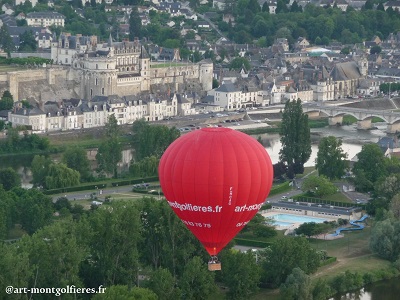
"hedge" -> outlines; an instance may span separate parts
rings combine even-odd
[[[132,179],[128,180],[124,180],[116,182],[113,182],[111,183],[113,187],[118,186],[123,186],[132,184],[136,184],[144,182],[152,182],[157,181],[159,180],[158,176],[152,176],[154,177],[140,178]]]
[[[347,202],[337,201],[326,200],[318,198],[302,196],[300,195],[295,195],[297,196],[293,196],[292,198],[299,202],[313,203],[322,204],[329,204],[333,206],[344,207],[354,207],[354,206],[362,208],[364,211],[366,208],[366,204],[359,204]]]
[[[272,196],[283,193],[290,190],[292,188],[289,186],[289,182],[288,181],[283,183],[272,187],[271,192],[270,190],[269,196]]]
[[[105,188],[110,184],[108,183],[101,183],[103,184],[97,183],[92,183],[88,185],[81,185],[77,186],[60,188],[56,189],[46,190],[43,191],[44,194],[49,195],[63,193],[79,191],[93,190]],[[123,180],[111,183],[111,186],[115,187],[118,186],[122,186],[131,184],[135,184],[144,182],[158,181],[158,176],[153,176],[155,177],[139,178],[127,180]]]
[[[78,191],[94,190],[104,188],[108,185],[106,184],[92,184],[90,185],[84,185],[69,187],[60,188],[56,189],[46,190],[43,191],[44,194],[49,195],[63,193]]]
[[[264,248],[268,247],[272,245],[272,243],[259,241],[255,240],[252,240],[240,238],[235,238],[234,240],[238,246],[239,245],[253,247]]]
[[[320,267],[325,266],[329,264],[333,263],[337,261],[337,258],[335,257],[328,257],[327,259],[320,262]]]

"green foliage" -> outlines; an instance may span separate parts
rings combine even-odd
[[[265,283],[273,287],[276,287],[283,283],[288,275],[291,274],[292,270],[297,267],[303,270],[306,274],[310,274],[316,271],[319,265],[319,260],[317,252],[313,249],[305,238],[295,237],[297,238],[289,238],[281,238],[277,240],[271,245],[271,249],[266,260],[263,265]]]
[[[86,150],[84,148],[77,146],[71,146],[67,148],[63,154],[62,158],[62,162],[68,167],[79,172],[80,173],[80,177],[82,181],[87,181],[89,180],[91,176],[90,171],[90,163],[86,153]]]
[[[297,228],[295,230],[296,234],[299,235],[305,235],[310,238],[311,236],[320,234],[328,231],[332,229],[336,224],[336,222],[331,223],[327,222],[322,223],[308,222],[302,224]]]
[[[139,161],[146,157],[154,156],[159,158],[164,152],[171,143],[180,136],[179,130],[174,127],[170,128],[166,126],[158,125],[154,125],[150,126],[145,120],[136,120],[133,125],[133,138],[132,142],[135,149],[135,157],[137,161]]]
[[[239,70],[244,67],[246,70],[250,70],[250,65],[249,60],[243,57],[235,57],[230,64],[229,69]]]
[[[113,300],[117,299],[132,300],[156,300],[158,299],[156,294],[150,290],[145,288],[135,287],[131,288],[126,285],[112,285],[106,289],[104,293],[98,293],[91,299],[96,300]]]
[[[261,269],[252,253],[250,251],[246,253],[231,251],[225,251],[221,256],[222,270],[221,274],[223,283],[228,289],[227,298],[234,300],[235,299],[246,299],[253,294],[258,291],[258,285],[260,281],[261,273]]]
[[[20,44],[19,49],[18,47],[19,52],[32,52],[36,51],[37,47],[37,42],[36,42],[34,34],[29,30],[28,32],[28,30],[19,35],[20,40]]]
[[[400,258],[400,239],[399,241],[400,233],[400,220],[395,220],[394,218],[390,218],[383,221],[376,223],[372,229],[371,234],[370,243],[370,247],[372,251],[376,252],[379,256],[383,258],[391,261],[395,261]]]
[[[257,213],[243,229],[240,233],[250,233],[256,237],[273,237],[277,235],[277,233],[274,227],[266,224],[265,219],[261,214]]]
[[[8,57],[10,57],[10,53],[15,50],[15,47],[12,38],[9,33],[8,30],[8,26],[2,26],[0,29],[0,44],[5,53],[6,52]]]
[[[216,291],[216,286],[214,282],[214,273],[207,270],[206,266],[200,257],[196,256],[187,262],[184,268],[184,271],[180,280],[180,284],[182,291],[186,298],[191,299],[207,299],[212,293]]]
[[[64,220],[53,224],[38,231],[31,237],[24,236],[19,244],[21,253],[28,252],[29,264],[32,268],[35,275],[35,281],[38,286],[62,286],[70,284],[81,286],[81,281],[79,277],[79,266],[86,256],[87,247],[85,244],[81,230],[83,230],[70,220]]]
[[[177,282],[168,269],[159,268],[152,273],[150,277],[148,284],[149,289],[153,291],[157,295],[158,299],[173,300],[180,298],[180,289],[176,287]]]
[[[329,298],[333,293],[333,292],[329,284],[326,280],[322,279],[318,279],[315,284],[312,291],[312,299],[315,300],[325,300]]]
[[[61,163],[55,164],[57,163],[53,163],[49,165],[48,175],[45,178],[45,184],[46,188],[51,189],[61,188],[73,186],[78,185],[80,181],[80,175],[78,171],[68,168],[65,164]]]
[[[345,273],[334,277],[331,283],[331,287],[338,293],[342,293],[348,291],[355,290],[362,287],[364,283],[361,274],[357,273],[353,273],[346,269]]]
[[[139,212],[137,207],[134,203],[128,202],[119,202],[111,205],[104,209],[102,207],[95,210],[88,221],[92,231],[88,239],[89,246],[91,250],[91,256],[86,258],[82,270],[85,280],[85,286],[113,285],[120,284],[127,285],[137,281],[138,263],[138,242],[140,238],[140,233],[141,227],[139,221]]]
[[[307,300],[312,298],[312,289],[310,277],[304,272],[299,268],[294,268],[291,274],[287,277],[285,282],[280,286],[280,293],[281,299],[290,300],[290,299],[297,300]]]
[[[34,65],[41,66],[44,64],[51,64],[53,60],[37,57],[17,58],[8,58],[0,57],[0,64],[13,65],[29,65],[33,66]]]
[[[336,193],[337,192],[337,188],[334,184],[329,181],[329,179],[324,176],[320,176],[312,175],[304,179],[301,189],[306,192],[309,192],[319,197],[327,195],[331,195]]]
[[[296,101],[287,101],[282,116],[282,122],[280,132],[282,148],[280,151],[280,160],[287,164],[288,168],[293,170],[295,174],[299,174],[303,173],[303,165],[309,158],[311,154],[311,148],[310,129],[308,123],[308,116],[303,113],[300,98]]]
[[[21,137],[18,132],[16,128],[9,128],[8,130],[7,139],[0,141],[0,153],[9,153],[34,152],[45,151],[49,149],[49,140],[45,137],[41,137],[36,134],[30,134],[26,133]]]
[[[343,151],[342,147],[342,141],[338,139],[333,136],[328,136],[321,139],[319,143],[318,152],[316,160],[316,168],[321,176],[323,175],[330,179],[341,178],[345,174],[345,170],[347,166],[346,157],[347,159],[347,154]]]
[[[14,221],[17,223],[21,224],[22,228],[30,234],[32,234],[41,228],[50,223],[52,217],[53,209],[51,198],[45,195],[39,191],[35,189],[26,190],[21,188],[12,190],[12,196],[15,200],[14,204],[14,209],[16,213]]]
[[[141,38],[143,33],[142,32],[142,24],[141,19],[138,12],[137,8],[134,8],[131,13],[130,15],[129,22],[129,37],[132,42],[134,39],[135,38]]]
[[[114,115],[111,115],[105,127],[105,138],[98,148],[98,153],[96,154],[96,158],[98,162],[98,167],[99,171],[103,171],[109,174],[113,174],[117,178],[117,164],[121,161],[122,157],[122,146],[118,139],[119,134],[120,130],[118,123]]]
[[[156,176],[158,173],[159,158],[153,155],[153,156],[143,158],[143,159],[138,162],[132,161],[134,160],[131,161],[130,170],[131,174],[136,177],[141,177]]]
[[[35,155],[31,163],[31,167],[32,177],[33,177],[32,182],[35,187],[41,186],[45,186],[45,182],[46,176],[47,176],[49,171],[49,167],[52,162],[50,158],[46,158],[45,156],[37,155]]]
[[[0,184],[3,185],[3,186],[6,191],[11,189],[15,187],[20,187],[21,183],[21,180],[20,175],[12,168],[11,167],[4,169],[0,169]]]
[[[6,97],[3,96],[0,100],[0,110],[11,110],[13,108],[14,102],[12,98]]]
[[[385,158],[383,153],[380,148],[377,144],[367,144],[362,147],[362,149],[358,155],[358,161],[354,163],[353,172],[355,175],[354,183],[358,191],[364,191],[364,192],[373,190],[374,184],[380,179],[387,175],[387,170],[385,167]]]

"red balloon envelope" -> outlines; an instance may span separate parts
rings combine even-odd
[[[169,204],[177,215],[202,244],[210,255],[217,255],[252,218],[262,206],[271,189],[273,178],[273,167],[269,156],[263,146],[255,139],[241,132],[227,128],[204,128],[184,135],[173,142],[167,149],[161,158],[159,168],[159,177],[162,190]]]

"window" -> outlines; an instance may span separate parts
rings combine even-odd
[[[98,69],[98,64],[96,64],[96,69]]]
[[[94,95],[93,94],[93,90],[91,88],[90,90],[90,96]]]
[[[103,96],[104,94],[104,88],[102,88],[101,93]]]
[[[97,87],[98,83],[98,78],[95,78],[95,84]]]

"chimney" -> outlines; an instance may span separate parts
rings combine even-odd
[[[27,111],[28,110],[24,109],[24,115],[26,115]]]

